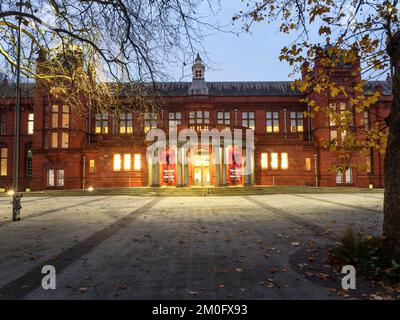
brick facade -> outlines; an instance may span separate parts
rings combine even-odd
[[[336,186],[383,187],[383,157],[375,150],[370,151],[370,170],[353,168],[339,180],[332,167],[338,164],[337,155],[321,148],[321,141],[329,138],[329,120],[325,114],[319,113],[313,118],[301,118],[307,107],[301,100],[305,97],[292,90],[289,82],[206,82],[204,65],[198,56],[193,68],[193,81],[186,83],[169,83],[159,84],[163,105],[154,122],[158,128],[168,131],[170,123],[177,121],[177,130],[191,127],[226,128],[254,128],[255,144],[252,176],[236,176],[231,166],[219,166],[209,162],[213,151],[207,146],[202,146],[210,154],[210,159],[197,159],[186,165],[150,165],[146,159],[145,123],[150,121],[143,114],[133,110],[122,116],[106,116],[91,114],[88,109],[86,116],[77,116],[73,106],[64,106],[62,101],[54,101],[36,84],[24,84],[22,92],[21,113],[21,128],[19,172],[21,190],[67,189],[152,186],[235,185],[253,184],[258,185]],[[0,147],[2,151],[2,174],[0,178],[0,189],[6,190],[12,187],[14,112],[14,87],[4,81],[0,85]],[[368,88],[382,90],[379,102],[368,111],[369,122],[374,123],[388,114],[392,100],[389,81],[368,83]],[[351,88],[359,79],[349,76],[358,68],[344,67],[335,71],[339,81],[346,81]],[[333,101],[326,95],[314,95],[310,97],[326,107],[331,103],[346,103],[345,97],[339,97]],[[354,154],[353,162],[366,163],[365,154]],[[32,116],[34,120],[33,133],[28,131]],[[363,115],[355,114],[354,122],[358,123]],[[129,97],[124,97],[123,102],[129,105]],[[221,150],[226,156],[230,156],[229,150]]]

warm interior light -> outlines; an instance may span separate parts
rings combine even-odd
[[[262,169],[267,169],[268,167],[268,153],[262,153],[261,156],[261,165]]]
[[[121,155],[119,154],[114,154],[114,160],[113,167],[114,171],[120,171],[121,169]]]
[[[271,153],[271,165],[272,169],[278,169],[278,153]]]
[[[124,170],[127,171],[131,170],[131,154],[124,154]]]
[[[288,154],[286,153],[282,153],[281,156],[281,168],[284,169],[288,169]]]
[[[139,154],[135,154],[134,157],[134,170],[140,170],[141,168],[141,155]]]

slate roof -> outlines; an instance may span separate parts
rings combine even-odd
[[[210,96],[302,96],[299,92],[292,90],[289,81],[267,81],[263,82],[207,82]],[[166,82],[162,83],[156,83],[157,92],[163,96],[187,96],[191,82]],[[375,90],[378,85],[382,87],[382,92],[384,96],[391,96],[391,81],[369,81],[365,88],[365,93],[370,94]],[[7,84],[5,85],[0,83],[0,98],[7,98],[15,96],[15,86],[12,84]],[[33,97],[34,93],[34,83],[22,83],[22,97]],[[124,95],[134,91],[127,88],[124,93]]]
[[[365,93],[366,95],[371,94],[375,91],[376,91],[377,86],[380,86],[382,89],[382,95],[387,96],[393,95],[392,94],[392,82],[390,81],[368,81],[366,85],[364,89],[365,89]]]
[[[0,98],[9,98],[15,96],[15,85],[12,83],[4,84],[0,83]],[[21,97],[26,98],[33,97],[34,95],[34,83],[22,83],[21,86]]]

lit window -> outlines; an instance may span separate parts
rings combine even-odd
[[[288,169],[288,153],[282,153],[281,156],[281,169]]]
[[[0,175],[3,176],[7,176],[7,170],[8,160],[7,162],[8,154],[8,149],[3,147],[3,148],[0,149],[1,152],[0,153],[1,166]]]
[[[311,158],[307,157],[309,158],[305,158],[305,170],[307,171],[311,171]]]
[[[0,114],[0,134],[4,134],[3,135],[7,133],[7,115],[5,113],[1,113],[3,114]]]
[[[131,154],[124,154],[124,170],[128,171],[131,170]]]
[[[229,126],[230,124],[230,112],[217,112],[217,123],[220,124]]]
[[[54,186],[55,184],[55,170],[51,170],[53,169],[49,170],[48,171],[48,186]]]
[[[64,169],[59,169],[57,170],[51,169],[47,171],[47,185],[51,187],[57,186],[58,187],[63,187],[65,182],[64,177]]]
[[[278,153],[271,153],[271,168],[274,169],[278,169],[279,165],[278,157]]]
[[[364,122],[365,130],[369,130],[369,122],[370,124],[369,117],[369,111],[367,110],[368,111],[364,111]]]
[[[94,173],[95,171],[95,160],[89,160],[89,171],[90,173]]]
[[[134,170],[140,170],[141,168],[141,155],[139,154],[135,154],[134,157]]]
[[[342,184],[343,182],[343,172],[342,167],[338,167],[336,170],[336,183],[338,184]]]
[[[347,130],[341,130],[341,140],[344,141],[347,136],[348,132]]]
[[[64,186],[64,171],[62,168],[61,170],[57,170],[57,186]]]
[[[59,124],[58,125],[59,119],[59,113],[58,115],[59,110],[59,106],[57,105],[53,105],[52,108],[52,118],[51,122],[52,124],[52,128],[58,128]]]
[[[58,148],[58,132],[52,132],[51,135],[51,144],[52,148]]]
[[[28,116],[28,129],[27,131],[29,135],[32,135],[34,130],[34,115],[33,113],[29,113]]]
[[[266,112],[266,132],[269,133],[279,133],[279,113],[277,112]]]
[[[345,174],[345,181],[348,185],[349,184],[353,182],[352,172],[352,169],[351,168],[347,168]]]
[[[245,127],[255,130],[255,117],[254,112],[242,112],[242,126]]]
[[[69,106],[65,105],[63,105],[62,108],[62,128],[69,128],[70,124],[70,110]]]
[[[69,133],[67,132],[62,132],[62,136],[61,134],[62,139],[62,143],[61,147],[64,148],[69,148]]]
[[[262,153],[261,156],[261,165],[262,169],[268,169],[268,153]]]
[[[144,129],[145,133],[146,133],[152,129],[157,128],[157,124],[158,118],[156,113],[152,113],[146,112],[144,115]]]
[[[129,134],[133,132],[133,117],[132,113],[121,113],[120,118],[120,133],[123,134]]]
[[[95,117],[95,133],[100,134],[108,134],[109,130],[109,116],[106,114],[96,114]]]
[[[299,132],[303,132],[304,130],[304,126],[303,113],[301,112],[290,112],[290,131],[294,133]]]
[[[201,129],[206,129],[208,128],[210,116],[209,111],[202,111],[198,110],[200,111],[191,111],[189,114],[189,124],[190,124],[192,128]]]
[[[114,154],[114,162],[113,167],[114,171],[120,171],[121,169],[121,155],[119,154]]]
[[[329,106],[329,120],[330,126],[336,126],[336,120],[334,115],[338,112],[337,111],[336,103],[330,103]]]
[[[329,135],[330,133],[330,137],[329,138],[331,143],[337,143],[337,130],[330,130]]]
[[[169,112],[169,128],[172,129],[176,128],[177,126],[182,124],[182,116],[181,112]]]

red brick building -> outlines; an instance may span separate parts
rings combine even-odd
[[[161,83],[156,85],[164,103],[159,112],[143,114],[130,106],[130,95],[121,97],[121,103],[128,105],[124,112],[116,114],[94,114],[88,109],[85,117],[75,115],[74,107],[52,99],[35,84],[23,84],[22,91],[20,126],[21,130],[19,172],[21,190],[67,189],[150,186],[164,186],[283,185],[336,186],[383,187],[383,156],[373,149],[367,157],[361,154],[355,155],[356,161],[367,163],[366,169],[354,168],[339,168],[335,174],[331,169],[338,165],[337,155],[321,147],[321,141],[338,137],[335,128],[324,113],[319,113],[313,118],[305,118],[303,113],[309,107],[301,101],[305,97],[291,88],[290,82],[206,82],[204,62],[198,57],[193,66],[193,81],[184,83]],[[174,126],[178,131],[189,127],[198,130],[207,128],[254,129],[255,145],[251,174],[243,176],[240,164],[215,164],[212,160],[212,149],[208,146],[201,146],[201,154],[190,155],[189,164],[152,164],[145,159],[147,146],[145,132],[156,127],[167,131]],[[0,141],[1,157],[0,190],[6,190],[12,187],[15,87],[4,80],[0,85]],[[361,115],[354,112],[354,123],[359,123],[363,119],[368,126],[388,114],[392,99],[390,81],[368,82],[366,94],[378,89],[382,92],[379,102],[367,112]],[[336,80],[353,87],[361,77],[353,77],[358,67],[344,66],[332,71]],[[338,112],[347,106],[349,97],[339,96],[332,101],[328,95],[312,96],[319,104],[337,108]],[[220,147],[221,157],[230,157],[241,150]],[[170,158],[181,152],[180,147],[166,156]]]

